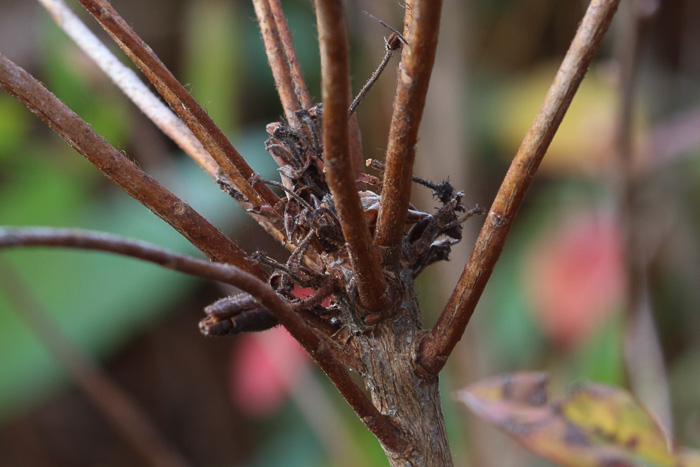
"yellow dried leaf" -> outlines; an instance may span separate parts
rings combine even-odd
[[[547,392],[548,378],[544,373],[522,373],[507,374],[475,383],[458,393],[458,398],[480,417],[503,430],[534,453],[565,467],[700,467],[700,454],[690,451],[670,452],[663,431],[649,413],[628,393],[622,389],[596,384],[579,385],[568,397],[558,401],[550,402]]]

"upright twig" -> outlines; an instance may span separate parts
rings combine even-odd
[[[394,103],[386,156],[386,169],[384,173],[382,196],[377,222],[375,236],[377,244],[383,251],[385,263],[392,265],[399,259],[410,197],[414,162],[418,131],[420,125],[433,66],[437,44],[442,1],[416,0],[406,5],[407,13],[411,11],[412,22],[407,40],[409,44],[404,47],[401,63],[399,67],[398,86]]]
[[[619,4],[619,0],[592,0],[541,108],[508,170],[489,212],[468,262],[446,306],[432,330],[424,335],[416,354],[418,368],[427,376],[436,375],[444,365],[453,348],[462,335],[504,246],[507,234],[532,179],[582,80]]]
[[[344,9],[342,0],[315,0],[321,53],[322,82],[324,158],[328,181],[346,242],[354,272],[361,305],[369,311],[378,312],[387,307],[386,285],[363,211],[355,182],[355,176],[350,156],[348,121],[348,114],[350,90],[348,54]]]
[[[80,0],[83,5],[143,72],[170,106],[187,125],[202,144],[217,162],[221,168],[254,207],[259,207],[267,204],[275,208],[280,199],[266,186],[260,182],[253,182],[255,173],[205,111],[164,65],[157,56],[128,25],[106,0]]]
[[[262,277],[263,273],[256,263],[249,260],[240,248],[186,203],[161,185],[108,143],[85,122],[23,69],[0,54],[0,86],[21,102],[59,134],[65,140],[91,163],[127,193],[164,220],[194,245],[213,260],[232,264],[242,269]]]
[[[138,108],[165,134],[172,140],[213,178],[217,175],[218,164],[195,137],[186,125],[137,77],[136,73],[121,62],[85,25],[70,9],[62,0],[38,0],[51,15],[56,23],[103,71]]]
[[[640,215],[638,197],[642,188],[640,181],[640,171],[636,169],[632,130],[636,85],[645,26],[658,7],[658,2],[654,0],[633,0],[627,4],[618,51],[620,55],[619,112],[616,133],[617,157],[617,178],[619,182],[619,210],[620,224],[624,239],[625,291],[625,367],[631,390],[657,417],[668,439],[672,439],[673,427],[670,396],[661,346],[654,326],[648,286],[649,248],[644,244],[642,232],[646,230]]]
[[[296,94],[300,104],[303,109],[308,109],[312,107],[313,103],[310,96],[296,52],[286,18],[282,10],[281,4],[281,0],[269,0],[269,3],[285,53],[294,85]]]
[[[188,464],[174,446],[164,438],[131,397],[109,378],[107,374],[66,336],[61,331],[49,314],[44,310],[14,269],[0,257],[0,289],[14,306],[18,315],[29,327],[59,364],[64,367],[87,398],[119,434],[152,466],[169,467],[183,467]]]
[[[296,127],[297,121],[296,112],[301,109],[300,100],[296,91],[300,87],[295,81],[285,51],[291,44],[284,43],[278,28],[278,23],[272,10],[269,0],[253,0],[257,18],[259,23],[267,57],[283,107],[287,121]],[[277,14],[284,18],[279,10]]]
[[[374,71],[369,79],[361,89],[351,103],[348,114],[352,116],[359,105],[364,99],[371,88],[378,79],[381,74],[386,67],[394,52],[401,47],[401,41],[400,36],[396,33],[392,33],[389,38],[385,40],[386,44],[385,49],[385,53],[377,69]],[[382,24],[386,24],[383,21]]]
[[[232,266],[205,261],[176,253],[144,242],[132,240],[104,233],[73,229],[39,228],[28,228],[14,229],[0,228],[0,248],[27,246],[57,246],[110,252],[154,263],[190,275],[231,285],[247,292],[267,308],[301,345],[323,370],[369,429],[387,448],[400,453],[405,447],[406,441],[387,416],[381,414],[350,376],[345,367],[335,356],[333,352],[269,285],[251,274]]]

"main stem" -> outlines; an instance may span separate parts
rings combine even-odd
[[[361,357],[361,372],[375,406],[382,414],[387,415],[402,433],[408,447],[399,453],[383,446],[391,466],[453,466],[440,400],[438,377],[424,378],[417,374],[414,361],[413,348],[421,329],[420,314],[411,271],[406,269],[400,276],[397,293],[401,305],[394,316],[382,321],[370,329],[358,329],[357,337],[351,342]]]

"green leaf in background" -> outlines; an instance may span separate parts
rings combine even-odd
[[[23,106],[7,94],[2,94],[0,97],[0,167],[5,163],[9,163],[9,157],[11,153],[18,151],[24,142],[24,136],[26,133],[28,125],[28,119],[21,114],[25,113]]]
[[[531,451],[564,467],[593,467],[602,466],[635,467],[700,467],[698,454],[690,451],[679,453],[669,452],[669,444],[662,429],[643,407],[626,391],[614,387],[591,383],[579,385],[564,399],[550,402],[547,390],[548,380],[546,374],[519,372],[494,377],[471,385],[456,396],[481,418],[503,430]]]

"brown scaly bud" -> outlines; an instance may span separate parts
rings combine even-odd
[[[261,305],[250,295],[246,293],[242,293],[232,296],[223,298],[206,307],[204,311],[207,316],[200,321],[199,326],[201,332],[206,336],[227,336],[234,335],[244,332],[257,332],[267,330],[279,324],[274,315]]]

